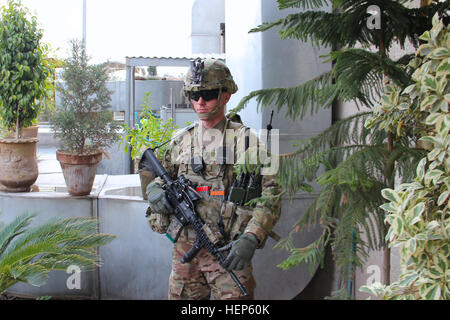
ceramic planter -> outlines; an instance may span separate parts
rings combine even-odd
[[[38,131],[39,127],[38,125],[34,125],[22,129],[21,134],[21,138],[37,138],[38,136]],[[14,139],[15,137],[15,130],[7,134],[6,138],[9,138]]]
[[[0,138],[0,182],[2,186],[1,190],[7,192],[29,192],[32,186],[37,179],[38,175],[38,166],[36,156],[38,138],[23,138],[18,140],[9,138]]]
[[[78,155],[65,153],[57,149],[56,154],[57,159],[60,163],[69,194],[75,196],[82,196],[89,195],[92,189],[97,169],[98,164],[102,159],[102,152],[86,155]]]

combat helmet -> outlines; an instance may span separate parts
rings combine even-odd
[[[222,61],[211,58],[202,59],[198,58],[191,61],[191,66],[188,71],[184,83],[184,91],[185,95],[192,91],[196,91],[218,89],[232,93],[235,93],[238,89],[229,69]]]

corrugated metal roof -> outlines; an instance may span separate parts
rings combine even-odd
[[[194,55],[181,57],[179,56],[155,56],[151,57],[137,56],[126,56],[126,65],[129,66],[189,66],[191,60],[198,58],[212,58],[221,60],[225,61],[225,54],[192,54]]]

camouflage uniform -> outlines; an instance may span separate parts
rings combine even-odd
[[[201,192],[203,197],[197,205],[196,211],[211,230],[207,237],[218,246],[223,246],[240,234],[248,232],[256,236],[259,248],[263,247],[268,236],[272,235],[272,229],[280,217],[281,205],[280,201],[258,201],[254,207],[237,206],[233,202],[225,201],[223,195],[230,187],[235,178],[233,164],[244,150],[245,126],[225,118],[214,127],[215,138],[212,142],[208,137],[209,130],[204,129],[200,123],[196,123],[192,130],[175,133],[176,138],[172,141],[163,161],[163,165],[171,178],[175,179],[182,174],[188,179],[202,187],[209,187],[210,191],[205,193]],[[252,268],[251,264],[243,270],[234,272],[250,294],[244,298],[239,289],[233,281],[226,270],[222,268],[213,256],[203,248],[191,262],[183,264],[179,261],[194,244],[196,235],[191,227],[185,227],[174,245],[173,254],[172,270],[169,281],[169,299],[209,299],[211,290],[215,299],[252,299],[256,284],[252,274]],[[151,212],[148,218],[149,226],[155,231],[159,233],[169,232],[176,223],[174,218],[163,214]],[[262,197],[278,195],[281,191],[273,176],[263,175],[262,180]],[[200,154],[206,164],[203,174],[195,173],[191,164],[192,156]],[[228,158],[225,165],[221,165],[221,153],[225,145]],[[256,141],[256,136],[250,130],[251,141]],[[163,185],[162,179],[156,178],[157,182]]]

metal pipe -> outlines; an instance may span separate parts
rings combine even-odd
[[[86,18],[87,0],[83,0],[83,13],[82,30],[82,41],[84,45],[84,46],[86,50]]]
[[[174,104],[173,89],[174,88],[170,88],[170,98],[171,110],[171,114],[173,121],[174,125],[175,123],[176,117],[176,113]]]

